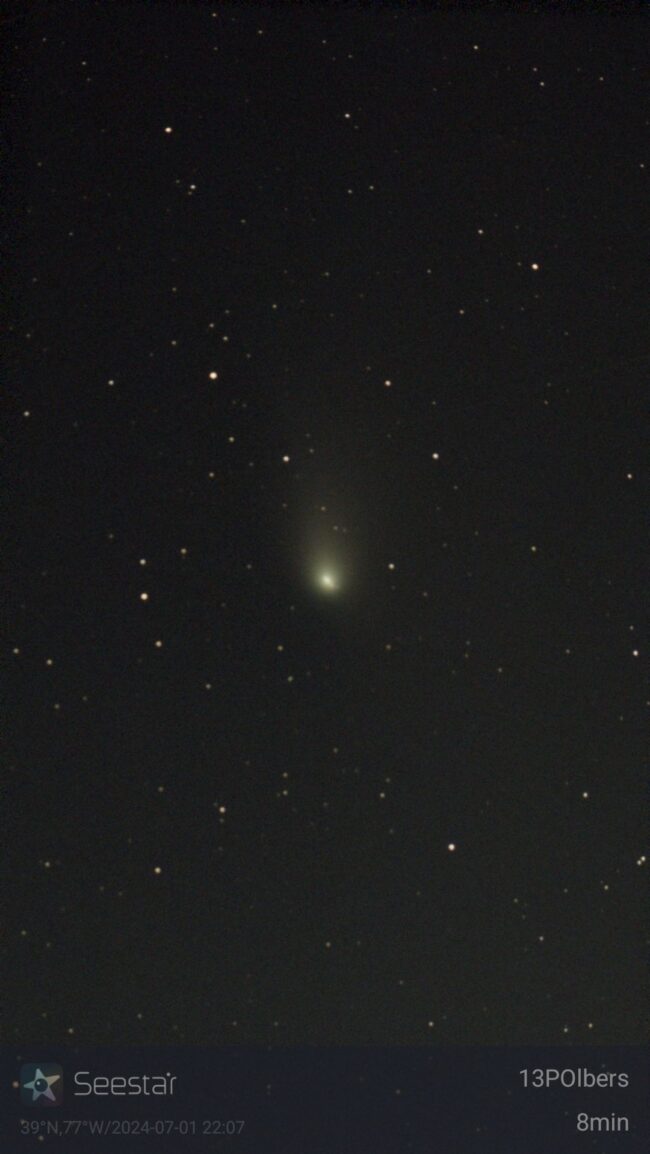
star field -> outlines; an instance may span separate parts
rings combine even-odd
[[[643,817],[644,611],[641,549],[642,401],[649,360],[642,237],[647,217],[642,29],[638,16],[418,6],[25,5],[5,29],[9,190],[3,220],[12,325],[6,353],[9,595],[7,605],[8,769],[4,776],[6,1038],[22,1042],[476,1043],[640,1042],[644,947],[641,915],[647,858]]]

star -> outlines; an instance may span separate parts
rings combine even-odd
[[[32,1102],[36,1102],[42,1095],[51,1101],[55,1101],[55,1095],[51,1089],[51,1085],[60,1080],[60,1075],[55,1075],[45,1076],[40,1068],[37,1068],[33,1081],[24,1083],[24,1089],[33,1090]]]

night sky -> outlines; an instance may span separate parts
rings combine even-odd
[[[646,264],[647,28],[634,4],[566,13],[497,7],[365,6],[54,3],[13,5],[3,23],[6,289],[11,329],[5,348],[8,770],[3,793],[7,927],[4,937],[5,1040],[60,1043],[599,1043],[640,1041],[644,954],[641,911],[644,873],[642,403],[649,356]]]

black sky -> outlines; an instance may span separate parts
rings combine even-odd
[[[641,1040],[643,831],[641,404],[648,365],[646,260],[647,27],[630,4],[618,12],[416,6],[55,4],[19,6],[4,28],[5,247],[11,329],[7,348],[9,768],[4,795],[8,903],[6,1036],[15,1041],[380,1043],[629,1042]]]

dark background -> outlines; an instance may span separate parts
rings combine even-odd
[[[3,796],[7,907],[5,1036],[19,1041],[365,1043],[631,1042],[641,1040],[643,850],[641,404],[647,368],[645,23],[632,5],[571,11],[485,5],[469,8],[56,3],[12,6],[0,26],[6,95],[4,231],[10,330],[5,356],[9,766]],[[331,562],[341,582],[334,594],[318,587],[319,571]]]

